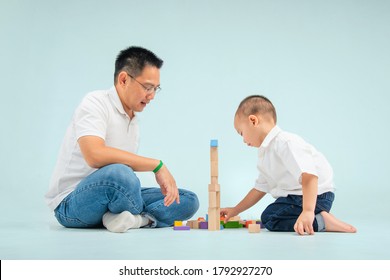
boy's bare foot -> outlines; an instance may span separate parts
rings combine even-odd
[[[357,229],[351,225],[339,220],[331,214],[325,211],[323,211],[319,214],[321,214],[324,220],[325,226],[325,231],[328,232],[339,232],[352,233],[356,233]]]

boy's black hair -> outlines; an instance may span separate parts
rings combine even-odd
[[[239,105],[237,109],[236,114],[237,115],[241,114],[245,116],[261,114],[261,115],[266,114],[270,114],[272,117],[276,125],[277,119],[276,110],[274,106],[270,100],[266,97],[261,95],[250,95],[242,100]]]

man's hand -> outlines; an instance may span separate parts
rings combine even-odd
[[[162,194],[165,196],[164,201],[164,205],[168,207],[169,206],[175,201],[179,204],[180,203],[180,199],[178,189],[176,185],[175,179],[173,177],[166,166],[167,165],[163,165],[160,170],[156,172],[155,176],[156,180],[159,185],[161,189]]]

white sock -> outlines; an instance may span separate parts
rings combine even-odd
[[[134,229],[139,228],[148,224],[149,223],[149,219],[140,215],[134,215],[132,214],[128,211],[124,211],[118,214],[114,214],[110,212],[106,212],[103,216],[102,220],[104,225],[108,230],[112,232],[121,233],[125,232],[129,229]]]

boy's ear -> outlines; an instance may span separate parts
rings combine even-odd
[[[249,115],[248,118],[250,122],[253,126],[257,126],[259,124],[259,120],[257,116],[255,115]]]

